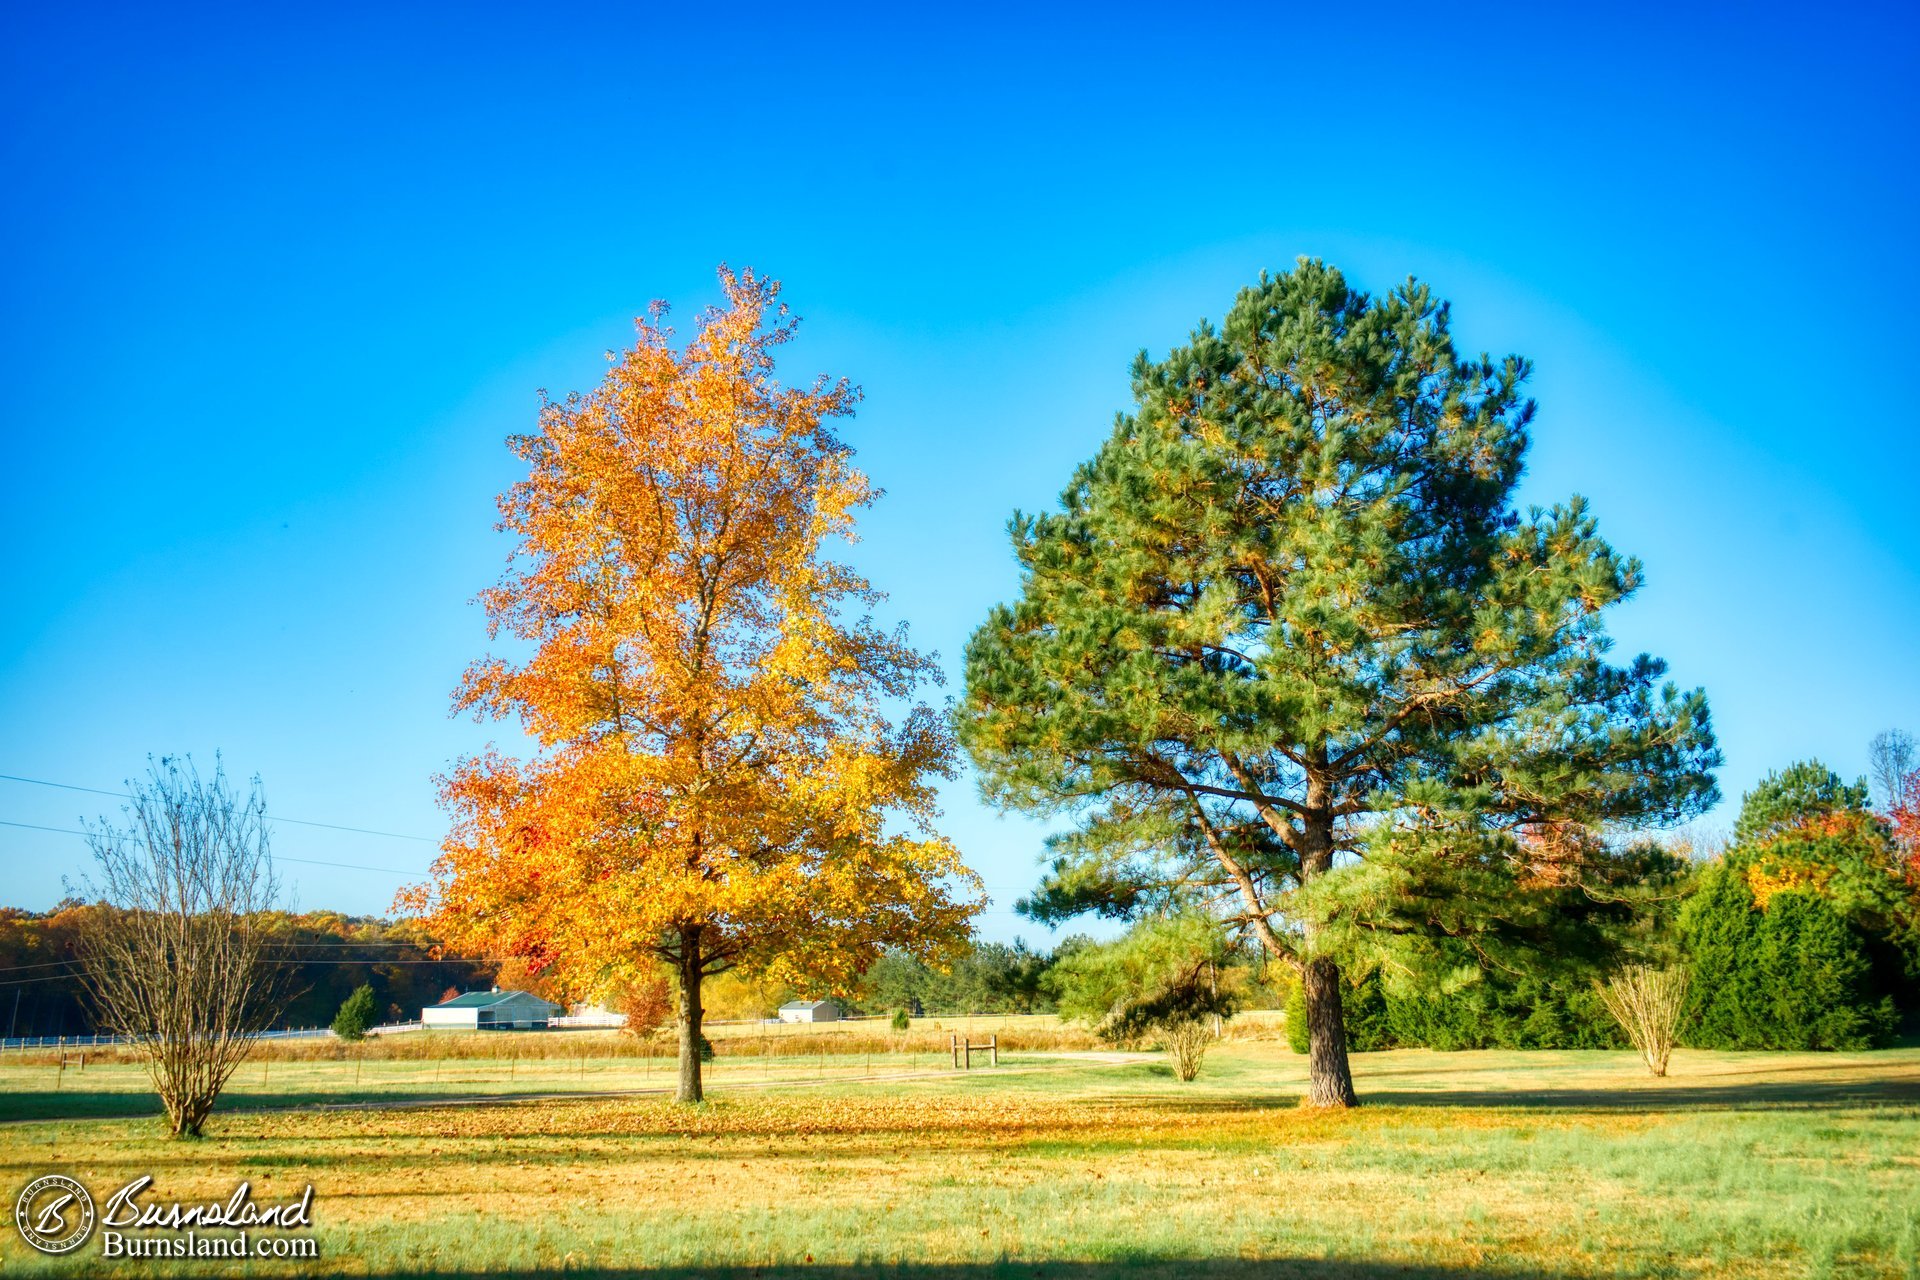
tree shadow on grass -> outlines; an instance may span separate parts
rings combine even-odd
[[[128,1091],[89,1091],[77,1089],[59,1090],[25,1090],[0,1093],[0,1122],[54,1121],[84,1119],[141,1118],[160,1115],[162,1110],[155,1094]]]
[[[435,1092],[327,1091],[264,1092],[243,1089],[224,1092],[215,1108],[215,1117],[308,1111],[345,1112],[409,1108],[462,1108],[534,1103],[604,1100],[661,1096],[672,1091],[665,1087],[598,1091],[550,1090],[497,1094],[477,1093],[450,1087]],[[128,1090],[88,1091],[71,1088],[59,1091],[45,1090],[0,1092],[0,1123],[97,1119],[141,1119],[163,1114],[156,1094]]]
[[[1861,1105],[1920,1105],[1920,1078],[1881,1078],[1844,1081],[1801,1081],[1702,1086],[1652,1084],[1628,1088],[1561,1088],[1502,1091],[1450,1090],[1367,1090],[1362,1092],[1362,1103],[1382,1106],[1685,1112],[1692,1111],[1823,1109]]]
[[[1383,1076],[1378,1083],[1359,1080],[1362,1105],[1382,1107],[1663,1112],[1814,1109],[1866,1105],[1920,1105],[1920,1071],[1860,1077],[1697,1084],[1681,1080],[1600,1087],[1557,1087],[1526,1089],[1393,1088],[1392,1081],[1430,1072],[1402,1071]],[[646,1099],[666,1094],[665,1086],[600,1091],[591,1089],[489,1094],[450,1088],[432,1093],[229,1091],[216,1109],[216,1117],[309,1111],[322,1112],[464,1108]],[[157,1099],[147,1092],[66,1090],[0,1092],[0,1123],[102,1119],[141,1119],[161,1114]],[[1299,1105],[1301,1095],[1293,1089],[1181,1097],[1170,1088],[1168,1092],[1132,1090],[1108,1096],[1107,1101],[1193,1115],[1290,1109]],[[1818,1064],[1766,1068],[1768,1075],[1827,1073],[1832,1069]],[[1163,1064],[1152,1064],[1152,1074],[1172,1076]],[[715,1100],[724,1100],[732,1090],[715,1089]],[[619,1136],[632,1136],[641,1130],[619,1130]]]

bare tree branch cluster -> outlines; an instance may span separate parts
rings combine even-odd
[[[130,1039],[142,1054],[175,1136],[198,1136],[225,1083],[285,1000],[281,969],[265,961],[267,913],[275,904],[280,886],[271,861],[264,802],[257,779],[242,798],[217,764],[212,778],[203,780],[190,761],[163,757],[151,763],[146,779],[133,787],[120,823],[89,824],[89,838],[101,881],[84,886],[105,905],[81,939],[85,980],[105,1028]]]
[[[1602,1001],[1642,1055],[1652,1076],[1664,1077],[1685,1005],[1689,979],[1684,967],[1660,968],[1633,964],[1620,970],[1610,981],[1598,987]]]

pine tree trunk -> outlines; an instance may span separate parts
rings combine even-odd
[[[1309,1105],[1317,1107],[1351,1107],[1359,1105],[1352,1078],[1345,1040],[1339,969],[1334,961],[1323,956],[1308,963],[1302,974],[1308,1028],[1309,1060]]]
[[[1355,1107],[1358,1103],[1347,1053],[1338,963],[1321,955],[1306,963],[1302,976],[1308,1031],[1309,1083],[1308,1104],[1317,1107]],[[1302,880],[1325,874],[1331,869],[1334,849],[1334,823],[1330,791],[1324,775],[1310,768],[1302,826]],[[1314,752],[1314,764],[1324,765],[1326,754],[1324,746]]]
[[[682,930],[679,960],[679,1074],[676,1102],[697,1103],[703,1100],[700,1047],[702,1012],[701,998],[702,964],[699,927],[695,926]]]

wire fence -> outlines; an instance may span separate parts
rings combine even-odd
[[[778,1018],[702,1020],[702,1030],[720,1038],[829,1038],[861,1035],[891,1021],[887,1015],[847,1015],[820,1021],[789,1021]],[[1058,1025],[1058,1015],[944,1013],[927,1015],[913,1020],[915,1030],[970,1033]],[[135,1043],[132,1037],[105,1034],[0,1038],[0,1052],[114,1046]],[[542,1030],[554,1032],[615,1031],[625,1025],[625,1015],[591,1014],[554,1016]],[[330,1027],[277,1028],[258,1034],[262,1041],[288,1041],[335,1038]],[[386,1036],[431,1030],[421,1020],[382,1024],[368,1029],[368,1036]],[[490,1031],[504,1034],[510,1027],[441,1027],[450,1032]]]
[[[0,1052],[45,1049],[104,1047],[136,1043],[132,1037],[108,1034],[85,1034],[79,1035],[0,1038]],[[273,1029],[261,1032],[257,1038],[263,1040],[296,1040],[334,1037],[331,1027],[306,1027]],[[367,1029],[369,1036],[421,1030],[421,1022],[416,1021],[383,1025]]]

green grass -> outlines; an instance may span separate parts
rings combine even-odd
[[[1028,1277],[1291,1275],[1336,1280],[1373,1276],[1920,1277],[1920,1049],[1853,1055],[1676,1054],[1671,1080],[1650,1081],[1627,1053],[1400,1053],[1356,1058],[1363,1109],[1334,1115],[1300,1109],[1303,1062],[1270,1042],[1216,1048],[1200,1081],[1182,1086],[1158,1060],[1117,1066],[1030,1059],[1001,1071],[875,1083],[844,1079],[806,1089],[728,1087],[724,1068],[709,1105],[687,1109],[653,1097],[354,1112],[225,1114],[202,1142],[167,1141],[149,1119],[39,1121],[0,1129],[6,1186],[47,1170],[69,1170],[102,1192],[137,1173],[152,1173],[168,1199],[222,1196],[242,1177],[270,1196],[314,1183],[322,1267],[359,1274],[586,1273],[639,1276]],[[103,1268],[91,1245],[79,1264],[38,1258],[10,1235],[0,1247],[0,1273],[91,1275]],[[289,1274],[290,1264],[256,1263],[252,1273]],[[339,1082],[321,1071],[309,1091]]]

